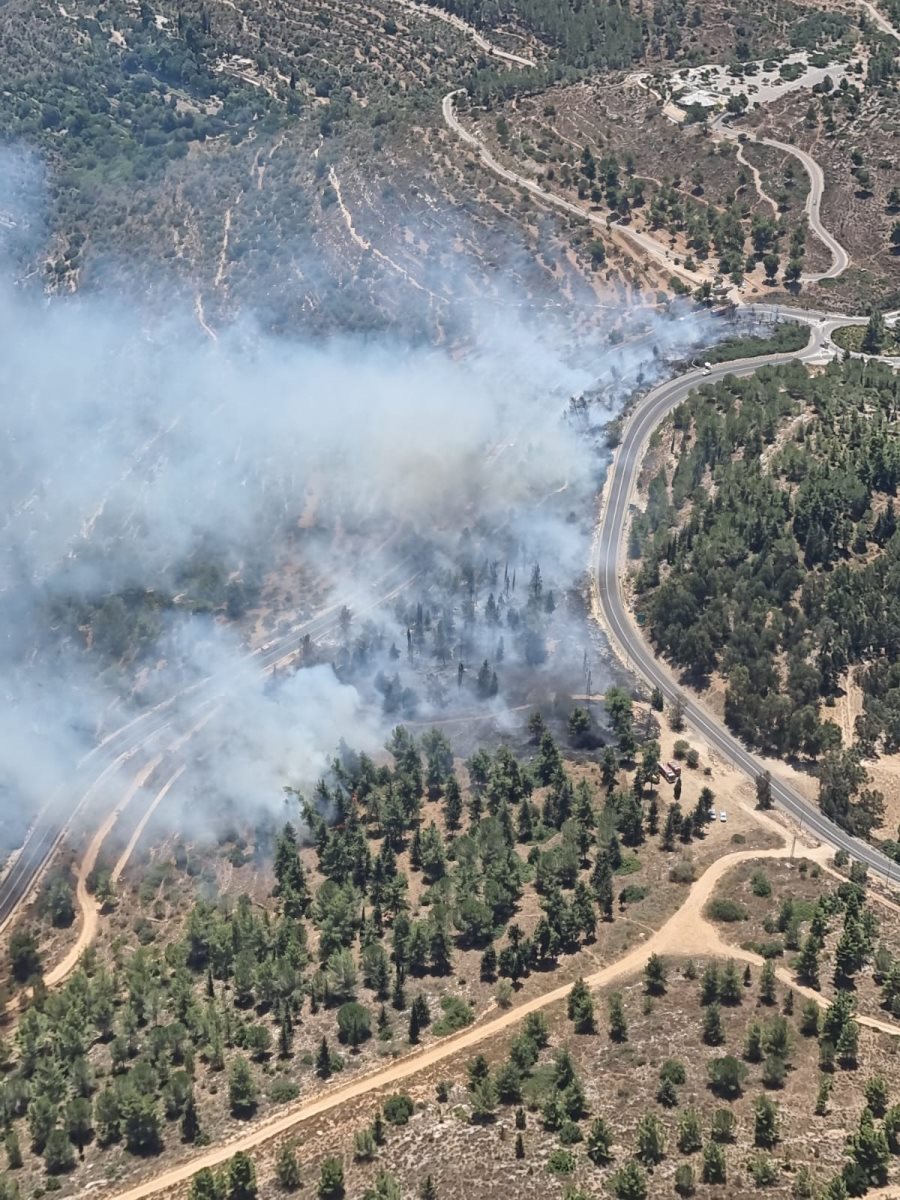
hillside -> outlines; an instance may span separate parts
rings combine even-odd
[[[732,379],[697,391],[655,436],[644,472],[645,505],[633,520],[629,552],[640,564],[634,575],[635,602],[659,651],[701,687],[720,677],[725,681],[724,716],[731,729],[753,746],[774,755],[822,762],[835,773],[822,809],[863,837],[882,826],[885,815],[883,796],[864,787],[866,775],[858,760],[897,754],[898,648],[896,494],[900,468],[896,436],[898,382],[893,370],[879,364],[850,361],[811,375],[798,365],[760,371],[750,380]],[[861,692],[861,710],[848,730],[835,721],[835,704],[852,688]]]

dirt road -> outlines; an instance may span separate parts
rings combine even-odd
[[[158,755],[137,773],[117,805],[94,836],[80,865],[76,883],[75,897],[81,923],[77,939],[63,959],[45,975],[44,982],[48,988],[59,984],[74,970],[81,956],[96,936],[99,919],[99,905],[88,889],[88,880],[95,867],[103,843],[124,810],[136,794],[152,775],[162,760],[162,755]]]
[[[268,1119],[166,1171],[119,1192],[106,1193],[110,1200],[139,1200],[182,1185],[201,1169],[218,1167],[239,1151],[252,1151],[310,1119],[377,1091],[392,1089],[414,1075],[480,1045],[515,1027],[528,1014],[540,1011],[567,998],[571,985],[567,983],[515,1006],[500,1015],[393,1062],[390,1066],[371,1072],[300,1103],[278,1117]],[[641,971],[651,954],[697,958],[722,957],[762,964],[762,957],[722,941],[717,931],[702,914],[719,881],[738,864],[751,860],[786,857],[783,827],[758,813],[760,821],[777,832],[783,843],[776,848],[737,851],[717,859],[689,889],[684,905],[657,931],[618,960],[585,977],[589,987],[598,990]],[[900,1036],[900,1026],[860,1016],[859,1023]],[[784,980],[825,1007],[827,999],[817,993],[800,989],[786,971],[777,972]],[[830,854],[826,845],[802,852],[807,858],[818,859]]]

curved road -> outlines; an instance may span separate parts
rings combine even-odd
[[[822,222],[820,212],[825,185],[824,174],[819,164],[811,155],[795,146],[772,138],[758,137],[746,131],[737,129],[726,124],[725,119],[721,117],[712,124],[712,131],[726,139],[739,142],[742,136],[746,142],[764,145],[791,155],[799,161],[809,177],[810,185],[804,208],[811,230],[831,254],[832,260],[831,266],[825,272],[801,274],[801,283],[813,283],[839,277],[849,266],[850,260],[847,252]]]
[[[658,659],[630,617],[623,595],[620,571],[625,528],[638,472],[648,439],[667,414],[700,384],[717,382],[729,375],[747,376],[768,365],[820,359],[826,351],[831,325],[845,322],[806,311],[799,315],[812,325],[808,348],[797,354],[768,355],[714,366],[708,374],[699,369],[657,387],[642,400],[625,427],[607,479],[604,503],[594,541],[593,563],[597,602],[607,628],[635,668],[650,685],[659,687],[668,701],[681,700],[687,721],[725,757],[753,778],[767,768],[707,710],[703,703],[681,688],[672,672]],[[876,848],[846,833],[828,819],[793,787],[772,775],[772,795],[780,805],[822,840],[844,850],[893,883],[898,868]]]

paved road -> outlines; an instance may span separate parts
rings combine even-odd
[[[848,253],[822,222],[820,209],[825,187],[824,174],[819,164],[812,156],[795,146],[772,138],[758,137],[748,131],[729,125],[724,116],[712,123],[713,134],[737,142],[742,138],[747,142],[765,145],[791,155],[798,159],[808,176],[810,184],[804,208],[811,229],[833,257],[829,268],[822,272],[801,274],[801,283],[813,283],[838,277],[848,268],[850,260]]]
[[[193,726],[203,711],[228,692],[230,681],[228,671],[194,682],[107,735],[77,765],[62,791],[51,797],[38,814],[10,869],[0,883],[0,933],[9,923],[17,909],[44,872],[72,824],[127,763],[157,747],[170,734],[180,744],[182,730]],[[264,675],[289,664],[307,634],[314,642],[337,627],[341,605],[338,601],[301,624],[296,624],[288,635],[274,639],[265,651],[257,650],[248,654]],[[372,609],[390,600],[413,581],[403,574],[407,564],[402,561],[391,568],[378,582],[386,589],[371,605]],[[360,608],[357,615],[370,610]]]
[[[593,563],[601,611],[609,631],[628,656],[631,664],[650,685],[658,686],[670,703],[678,696],[683,703],[687,721],[725,757],[753,778],[766,768],[696,700],[679,686],[672,672],[660,661],[632,622],[623,597],[620,574],[625,527],[637,474],[648,438],[666,415],[701,383],[715,383],[729,375],[749,376],[764,366],[793,361],[814,361],[827,354],[828,325],[837,318],[821,321],[822,314],[806,312],[801,315],[812,324],[808,347],[798,354],[773,355],[718,365],[705,375],[700,369],[661,385],[645,396],[627,423],[609,475],[604,506],[595,541]],[[875,848],[845,833],[789,785],[773,775],[772,790],[775,801],[824,841],[848,851],[855,859],[865,862],[872,871],[894,881],[899,869]]]

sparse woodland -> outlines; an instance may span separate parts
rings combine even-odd
[[[7,1185],[13,1188],[19,1170],[70,1189],[104,1157],[125,1171],[128,1161],[219,1135],[228,1126],[314,1090],[336,1074],[471,1024],[489,996],[507,1006],[525,981],[559,969],[592,945],[601,954],[624,915],[648,899],[650,878],[666,871],[670,882],[654,884],[670,911],[697,869],[689,856],[692,843],[702,846],[714,794],[700,780],[687,783],[693,806],[663,803],[657,792],[660,744],[635,726],[628,694],[614,688],[606,695],[615,741],[603,751],[600,775],[574,782],[554,738],[537,715],[531,725],[536,753],[526,764],[504,749],[474,754],[460,774],[445,736],[433,730],[417,741],[399,726],[391,741],[392,768],[347,751],[299,812],[312,844],[302,849],[294,825],[259,829],[232,861],[271,862],[272,895],[261,908],[249,898],[195,901],[178,929],[163,898],[179,877],[203,881],[203,857],[178,844],[172,860],[142,873],[137,900],[149,906],[110,945],[111,955],[90,951],[62,990],[45,992],[37,937],[22,929],[10,945],[11,986],[34,994],[5,1042],[0,1090],[10,1149]],[[62,926],[73,920],[71,893],[58,877],[47,894],[46,919]],[[118,900],[101,865],[90,881],[98,897],[114,910]],[[568,735],[577,742],[591,734],[588,714],[575,708]]]

